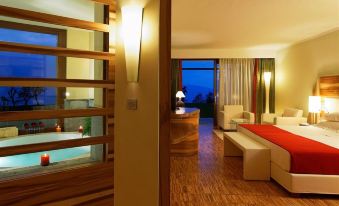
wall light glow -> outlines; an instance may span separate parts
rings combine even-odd
[[[140,53],[141,43],[142,30],[143,12],[143,8],[139,6],[133,5],[133,6],[130,5],[122,7],[122,34],[124,43],[125,53],[125,57],[127,73],[127,82],[138,82],[139,64]]]

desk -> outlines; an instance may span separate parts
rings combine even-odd
[[[198,153],[199,135],[199,122],[200,110],[196,108],[181,108],[171,113],[170,128],[170,151],[171,155],[193,155]]]

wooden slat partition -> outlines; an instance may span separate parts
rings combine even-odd
[[[8,7],[4,6],[0,6],[0,15],[10,17],[28,20],[33,21],[58,25],[73,27],[78,28],[103,32],[109,32],[109,26],[106,24],[98,23],[87,21],[71,18],[55,15],[32,11],[21,9]]]
[[[76,147],[83,146],[101,144],[111,143],[113,139],[109,136],[101,136],[99,137],[91,137],[79,139],[64,140],[60,141],[56,141],[44,143],[40,143],[25,145],[21,145],[6,147],[0,147],[0,157],[13,155],[29,153],[45,151],[60,149]]]
[[[75,117],[96,116],[102,116],[104,120],[104,136],[54,142],[17,146],[9,148],[0,148],[0,156],[3,156],[40,151],[59,149],[89,145],[104,144],[103,163],[89,163],[68,167],[43,169],[33,173],[16,176],[10,179],[0,180],[0,205],[65,205],[113,205],[114,179],[113,180],[114,166],[113,162],[114,158],[114,92],[115,94],[114,83],[115,76],[114,54],[108,53],[109,11],[111,15],[111,22],[114,22],[114,18],[116,9],[116,0],[91,0],[94,2],[104,4],[104,24],[86,21],[54,15],[14,8],[0,6],[0,15],[27,20],[97,31],[104,32],[104,51],[102,52],[80,50],[57,47],[49,47],[3,42],[0,42],[0,51],[6,51],[38,54],[53,55],[63,57],[68,57],[85,58],[103,60],[104,64],[104,80],[83,80],[65,79],[65,76],[58,76],[59,79],[36,79],[31,82],[29,81],[33,79],[25,79],[25,81],[20,79],[0,79],[0,85],[15,86],[46,86],[79,87],[96,87],[103,88],[104,103],[103,108],[97,108],[66,110],[61,109],[53,110],[43,110],[0,112],[0,121],[4,122],[20,120],[41,119],[58,119]],[[65,67],[59,65],[59,70]],[[13,81],[16,83],[9,83]]]
[[[48,110],[44,110],[22,111],[17,111],[1,112],[0,115],[0,122],[11,121],[23,120],[42,119],[49,119],[66,118],[77,117],[98,116],[103,116],[108,114],[108,109],[106,108],[91,108],[87,109],[74,109],[66,110],[62,109]]]
[[[61,171],[48,174],[30,176],[29,178],[0,181],[0,204],[3,205],[20,206],[41,205],[64,200],[70,198],[85,196],[90,194],[113,189],[114,179],[113,180],[114,167],[113,163],[101,163],[89,165],[81,166],[64,171]],[[112,201],[111,203],[106,205],[113,205]],[[80,203],[76,205],[81,205]]]
[[[114,89],[114,83],[113,81],[105,80],[92,80],[70,79],[61,79],[39,78],[6,78],[0,77],[0,86],[9,86],[13,87],[17,86],[32,87],[75,87],[96,88],[101,88]]]
[[[57,47],[39,46],[23,44],[6,42],[0,41],[0,50],[3,51],[18,52],[27,53],[40,54],[51,55],[69,57],[85,58],[103,60],[114,60],[114,54],[113,54],[106,52],[91,51],[74,49],[65,48]]]
[[[320,77],[320,82],[319,80],[320,86],[320,95],[322,96],[335,97],[339,97],[339,75],[335,75],[333,76],[328,76]]]

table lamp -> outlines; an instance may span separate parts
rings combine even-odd
[[[179,108],[180,107],[184,107],[185,106],[183,100],[182,102],[181,98],[185,98],[185,96],[183,92],[182,91],[178,91],[176,94],[176,96],[178,99],[177,104],[176,102],[176,107]]]
[[[319,118],[321,107],[321,100],[320,96],[309,96],[309,106],[308,123],[311,124],[317,124],[320,118]]]

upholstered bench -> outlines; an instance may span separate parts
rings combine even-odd
[[[245,135],[239,132],[224,132],[224,156],[243,156],[243,178],[246,180],[270,180],[270,149],[256,141]]]

